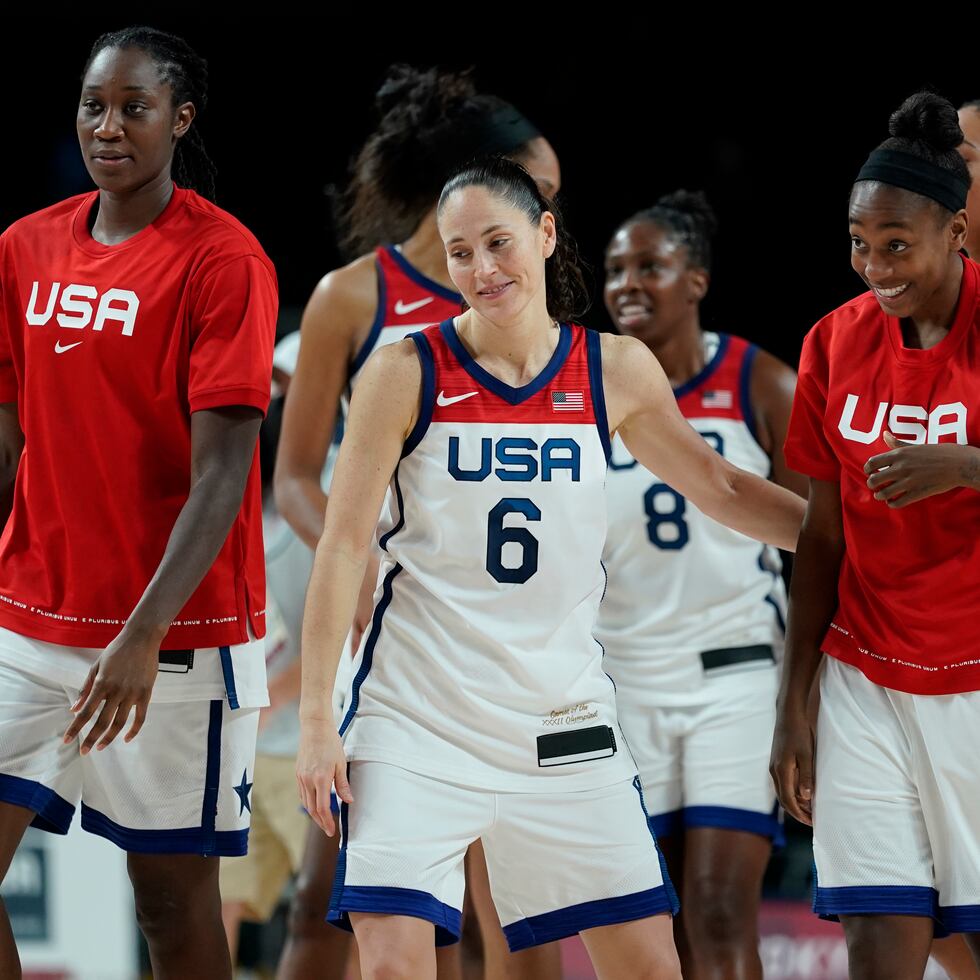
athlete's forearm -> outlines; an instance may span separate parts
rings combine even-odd
[[[304,614],[301,661],[302,679],[299,715],[301,720],[333,723],[332,698],[337,669],[350,625],[354,617],[359,589],[369,560],[370,550],[367,542],[362,546],[336,540],[332,535],[324,535],[318,546],[308,589]]]
[[[844,547],[842,539],[819,533],[805,521],[801,530],[792,572],[785,656],[777,702],[780,713],[805,714],[813,683],[822,658],[821,645],[838,605],[838,581]]]
[[[795,552],[806,507],[805,501],[797,495],[778,486],[767,480],[732,466],[726,466],[727,478],[722,492],[708,499],[702,509],[710,517],[750,537],[789,552]]]
[[[151,580],[129,618],[123,631],[163,638],[173,621],[193,594],[216,559],[240,509],[254,454],[261,418],[256,414],[210,411],[196,413],[192,425],[192,482],[188,497],[175,522],[162,558]]]
[[[4,526],[10,514],[13,501],[13,490],[24,442],[23,434],[19,423],[16,403],[0,405],[0,529]]]
[[[309,547],[315,550],[323,531],[324,518],[328,496],[321,489],[319,473],[315,478],[283,472],[277,467],[274,483],[274,495],[277,509],[299,538]]]

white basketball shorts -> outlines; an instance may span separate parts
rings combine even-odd
[[[232,664],[257,657],[261,665],[261,688],[257,679],[235,690],[235,703],[264,699],[263,640],[220,650],[181,651],[183,662],[174,651],[161,653],[161,670],[142,730],[129,744],[122,741],[129,724],[106,749],[80,755],[81,738],[67,745],[61,740],[73,717],[69,707],[76,700],[97,650],[75,651],[0,630],[0,800],[35,811],[34,826],[64,835],[80,802],[82,827],[132,852],[236,856],[246,854],[259,708],[255,706],[231,707],[231,690],[203,683],[195,700],[170,700],[177,689],[164,674],[183,677],[185,697],[192,694],[193,667],[213,654],[219,679],[222,659]],[[226,680],[234,687],[234,675],[226,673]]]
[[[853,914],[902,914],[934,918],[938,935],[948,932],[980,932],[980,768],[976,759],[980,742],[980,691],[948,695],[915,695],[884,688],[868,680],[858,669],[828,656],[821,682],[821,701],[818,721],[814,805],[814,853],[817,877],[813,910],[825,917]]]
[[[434,923],[437,945],[452,943],[459,937],[464,887],[463,859],[470,842],[483,839],[492,894],[509,946],[514,951],[567,937],[583,930],[677,911],[678,902],[648,824],[638,779],[587,791],[559,793],[503,793],[457,786],[380,762],[354,761],[349,775],[354,804],[341,803],[342,846],[328,920],[349,929],[349,912],[364,912],[414,916]]]
[[[771,838],[777,846],[783,843],[783,828],[768,767],[775,719],[775,703],[778,675],[775,665],[741,674],[708,679],[696,704],[647,704],[621,687],[617,694],[618,720],[637,765],[653,830],[658,839],[684,832],[685,828],[708,827],[745,831]]]

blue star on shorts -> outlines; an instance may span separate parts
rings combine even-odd
[[[251,810],[249,795],[254,784],[247,781],[247,770],[243,770],[242,780],[240,784],[233,788],[238,795],[240,800],[240,817],[246,809]]]

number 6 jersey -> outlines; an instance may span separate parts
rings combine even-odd
[[[613,443],[607,491],[609,530],[603,558],[610,578],[596,633],[607,651],[605,666],[619,687],[620,698],[651,705],[697,703],[710,696],[705,685],[704,651],[759,645],[781,648],[785,599],[778,552],[711,519],[635,461],[618,438]],[[713,448],[738,467],[766,478],[771,462],[754,437],[753,415],[748,395],[752,364],[757,348],[734,336],[705,334],[711,354],[703,371],[674,391],[681,413]],[[722,668],[727,673],[756,671],[773,661],[757,660],[739,666]]]
[[[606,528],[604,490],[609,441],[601,377],[599,334],[562,323],[556,350],[541,373],[524,387],[512,388],[479,367],[459,340],[452,319],[413,335],[423,369],[421,411],[391,483],[379,527],[379,543],[384,553],[372,622],[361,643],[341,730],[349,759],[379,761],[466,786],[501,791],[573,790],[616,783],[636,773],[616,723],[613,684],[602,668],[602,650],[592,631],[605,584],[601,555]]]

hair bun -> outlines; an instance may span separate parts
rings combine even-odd
[[[963,142],[964,137],[958,121],[956,108],[946,99],[933,92],[921,91],[907,98],[889,119],[889,132],[892,137],[919,141],[929,144],[939,152],[953,150]]]
[[[694,221],[703,235],[709,239],[713,237],[717,229],[718,223],[717,218],[704,192],[681,189],[664,195],[657,200],[655,207],[660,208],[666,208],[679,213],[687,215]]]

